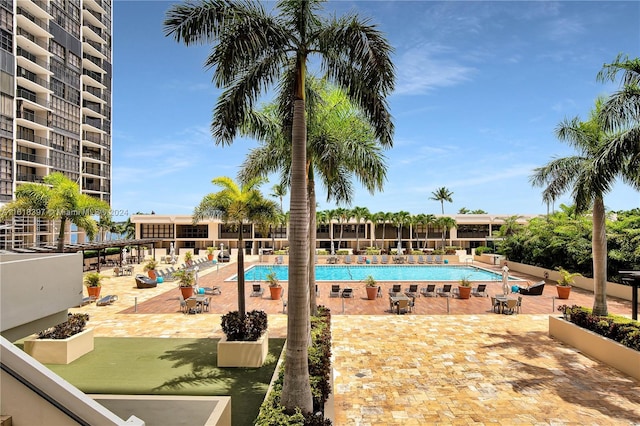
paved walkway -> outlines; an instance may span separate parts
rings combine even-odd
[[[640,425],[640,383],[548,337],[548,315],[552,313],[553,287],[548,285],[543,296],[527,296],[524,301],[524,314],[508,316],[493,314],[486,298],[450,301],[451,316],[446,314],[446,300],[439,298],[419,298],[414,314],[398,316],[385,312],[388,308],[387,297],[370,302],[359,297],[346,301],[345,314],[341,314],[343,299],[328,298],[328,287],[320,290],[319,302],[332,310],[334,385],[334,424],[363,426],[452,424],[461,425]],[[115,305],[102,307],[88,305],[71,311],[91,313],[90,324],[98,336],[220,337],[220,315],[236,308],[235,283],[225,283],[224,279],[236,271],[233,262],[201,273],[201,286],[216,284],[223,285],[223,295],[214,297],[212,313],[187,316],[179,312],[177,291],[172,283],[164,283],[153,289],[136,289],[133,277],[108,278],[103,287],[103,294],[117,294],[119,298]],[[286,336],[286,315],[281,314],[282,304],[266,295],[261,298],[247,297],[247,309],[265,309],[269,315],[270,336]],[[592,305],[592,294],[574,289],[568,303]],[[611,312],[630,315],[630,303],[610,298],[609,307]],[[502,292],[499,284],[500,288],[491,288],[490,293]]]

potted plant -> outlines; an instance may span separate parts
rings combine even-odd
[[[213,260],[214,256],[214,247],[207,247],[207,252],[208,260],[211,261]]]
[[[459,297],[462,299],[468,299],[470,298],[471,290],[471,282],[468,277],[463,277],[459,282],[459,288],[458,286],[459,293]]]
[[[282,293],[282,287],[280,284],[275,271],[271,271],[266,277],[269,287],[271,295],[272,300],[280,300]]]
[[[193,252],[189,251],[186,251],[184,259],[185,259],[185,264],[188,266],[192,266]]]
[[[68,364],[78,358],[94,349],[94,340],[93,329],[85,329],[86,322],[89,320],[89,315],[77,313],[68,316],[67,321],[46,330],[39,332],[37,338],[30,338],[24,341],[24,351],[42,363],[53,364]]]
[[[365,278],[366,289],[367,295],[368,300],[375,300],[377,296],[378,290],[378,286],[377,282],[373,276],[371,275],[370,275]]]
[[[559,266],[558,271],[560,274],[560,278],[557,282],[557,286],[556,287],[559,299],[568,299],[570,294],[571,288],[575,281],[575,277],[582,275],[579,273],[571,273],[565,269]]]
[[[254,310],[249,312],[243,317],[236,311],[230,312],[224,315],[221,319],[221,327],[224,334],[223,338],[218,341],[217,348],[217,363],[218,367],[245,367],[254,368],[261,367],[264,363],[268,354],[268,327],[267,314],[263,311]]]
[[[188,298],[193,296],[194,291],[193,287],[195,283],[195,275],[194,271],[189,270],[185,269],[181,269],[172,274],[177,278],[179,282],[179,287],[181,292],[184,299],[188,299]]]
[[[100,295],[101,287],[101,282],[104,277],[97,272],[92,272],[85,275],[84,280],[84,284],[87,288],[88,295],[93,298],[98,299]]]
[[[144,266],[144,270],[147,272],[149,277],[155,280],[157,277],[155,271],[158,265],[158,263],[155,258],[153,258],[148,260]]]

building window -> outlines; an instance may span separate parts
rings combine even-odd
[[[141,238],[163,238],[172,239],[174,238],[173,231],[173,224],[141,224]]]
[[[208,238],[208,225],[177,225],[177,238]]]
[[[7,31],[3,29],[0,29],[0,49],[2,49],[6,51],[11,52],[13,51],[13,40],[12,33]]]

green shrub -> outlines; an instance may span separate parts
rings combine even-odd
[[[344,250],[338,250],[336,253],[336,255],[348,255],[350,251],[342,249]]]
[[[267,314],[263,311],[254,310],[246,313],[243,319],[238,311],[233,311],[226,314],[221,318],[221,327],[228,341],[257,341],[267,329]]]
[[[483,254],[484,253],[492,253],[492,248],[485,246],[480,246],[476,248],[475,249],[475,254],[479,256]]]
[[[319,255],[327,255],[330,253],[327,250],[323,249],[319,249],[315,252]]]
[[[620,343],[635,350],[640,351],[640,323],[625,317],[610,315],[605,317],[593,315],[591,309],[575,305],[570,307],[566,305],[562,305],[558,307],[558,311],[562,312],[566,319],[577,325]]]

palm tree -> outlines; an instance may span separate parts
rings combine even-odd
[[[425,231],[424,245],[423,248],[427,249],[428,243],[428,234],[429,226],[433,224],[435,220],[435,216],[432,214],[419,214],[415,217],[416,221],[416,224],[422,225],[424,227]],[[418,244],[419,247],[419,241]]]
[[[233,141],[248,112],[260,95],[279,80],[280,97],[289,103],[292,145],[290,214],[289,305],[285,373],[281,402],[285,409],[292,412],[298,407],[305,414],[313,410],[308,370],[308,331],[310,327],[308,292],[309,231],[306,162],[306,153],[305,80],[309,59],[317,54],[320,65],[330,79],[345,91],[350,99],[362,110],[374,126],[376,136],[383,144],[391,144],[393,128],[385,97],[394,89],[394,69],[391,59],[391,48],[381,33],[372,25],[355,15],[327,18],[319,15],[320,0],[279,0],[273,10],[277,17],[267,13],[260,2],[224,0],[209,0],[198,3],[189,2],[170,7],[164,24],[166,33],[188,45],[197,42],[215,42],[206,63],[207,67],[215,67],[214,80],[217,86],[225,88],[214,110],[212,133],[217,143],[228,144]]]
[[[213,184],[222,188],[219,192],[207,194],[194,210],[193,217],[194,224],[206,218],[213,217],[219,218],[224,222],[233,226],[238,231],[237,285],[238,289],[238,309],[240,316],[244,317],[246,313],[245,303],[244,249],[243,238],[243,224],[250,223],[260,226],[264,226],[269,223],[273,223],[275,216],[278,211],[277,206],[273,201],[264,198],[259,190],[259,186],[265,181],[257,177],[239,187],[230,177],[219,177],[212,180]]]
[[[338,245],[337,249],[340,250],[343,237],[344,224],[348,223],[351,216],[350,214],[350,210],[345,208],[338,208],[334,210],[334,214],[340,226],[340,233],[338,241]]]
[[[611,180],[617,175],[636,188],[640,188],[640,180],[638,173],[640,166],[640,58],[630,59],[627,55],[619,54],[612,63],[604,65],[596,78],[600,81],[614,81],[620,71],[622,74],[621,89],[610,96],[602,107],[599,113],[603,129],[608,132],[617,132],[608,143],[604,145],[598,155],[598,165],[603,173],[606,173],[605,180]]]
[[[275,184],[272,188],[272,193],[269,195],[272,197],[278,198],[280,202],[280,210],[284,212],[283,205],[283,197],[287,195],[288,191],[287,190],[287,186],[282,184]]]
[[[457,225],[456,221],[452,217],[445,216],[438,218],[435,222],[442,230],[442,244],[441,249],[444,250],[445,248],[445,241],[447,233],[453,228],[455,228]]]
[[[371,215],[371,219],[374,223],[373,234],[374,232],[374,244],[377,248],[377,244],[376,229],[378,224],[383,224],[382,235],[383,246],[384,244],[384,225],[386,221],[386,216],[385,216],[387,213],[381,211]]]
[[[444,216],[444,201],[451,202],[449,203],[453,202],[452,198],[453,192],[449,191],[446,187],[442,187],[435,190],[437,191],[432,192],[432,197],[428,198],[432,200],[438,201],[441,203],[442,213]]]
[[[500,228],[500,236],[505,237],[513,235],[517,233],[523,226],[517,222],[524,217],[523,216],[517,215],[513,215],[503,219],[503,224]]]
[[[342,91],[320,80],[308,77],[307,87],[308,97],[315,100],[307,106],[309,135],[307,147],[308,189],[310,229],[316,229],[316,176],[327,190],[326,200],[349,204],[352,200],[354,190],[351,182],[352,176],[358,178],[370,193],[381,189],[386,176],[386,166],[381,145],[375,138],[373,130],[360,111],[353,105]],[[257,176],[266,176],[273,172],[280,172],[283,187],[290,183],[291,155],[290,132],[283,125],[287,118],[279,115],[284,107],[273,103],[265,106],[259,111],[251,111],[241,133],[258,139],[263,143],[258,148],[251,150],[243,164],[239,177],[242,182]],[[309,300],[311,312],[316,314],[315,287],[315,260],[316,232],[309,232]]]
[[[357,223],[356,228],[356,239],[357,241],[356,243],[358,254],[360,250],[359,241],[359,226],[362,220],[366,221],[365,222],[365,226],[371,215],[367,207],[354,207],[351,211],[351,216],[355,219]],[[366,237],[366,231],[365,234]]]
[[[563,120],[556,129],[558,139],[568,143],[578,151],[574,156],[554,159],[544,166],[535,169],[530,179],[533,185],[544,187],[542,195],[544,201],[555,201],[562,194],[570,190],[577,214],[592,208],[592,240],[594,295],[593,314],[598,315],[607,315],[606,287],[607,277],[607,243],[606,239],[604,194],[609,191],[615,180],[611,175],[602,173],[598,160],[598,156],[604,146],[610,143],[615,136],[606,131],[600,115],[604,100],[598,99],[587,121],[580,121],[578,117]]]
[[[94,197],[81,193],[78,184],[66,177],[63,173],[55,172],[43,177],[43,183],[26,183],[18,186],[15,193],[16,199],[0,209],[0,223],[14,216],[22,216],[21,212],[34,212],[35,216],[51,220],[61,220],[57,240],[57,251],[63,253],[67,221],[84,230],[91,241],[98,231],[98,226],[92,216],[98,216],[104,220],[110,217],[110,207],[108,203]]]
[[[398,244],[398,248],[401,248],[402,244],[402,230],[404,225],[408,224],[411,216],[409,212],[404,211],[400,211],[392,214],[392,222],[397,229]],[[400,255],[400,252],[397,253]]]

